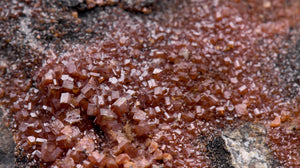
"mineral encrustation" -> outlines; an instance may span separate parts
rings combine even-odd
[[[110,168],[125,167],[209,167],[213,165],[207,156],[207,142],[222,134],[223,129],[236,127],[245,123],[257,123],[265,126],[267,130],[266,142],[275,158],[283,167],[300,167],[299,147],[300,143],[300,132],[299,73],[284,74],[299,70],[299,47],[299,37],[295,33],[300,30],[300,3],[296,0],[254,0],[248,1],[232,0],[228,1],[220,0],[205,1],[201,0],[141,1],[122,1],[120,7],[137,9],[143,13],[132,13],[116,6],[103,6],[95,4],[90,0],[84,2],[93,10],[78,11],[75,7],[65,6],[55,3],[48,8],[48,1],[40,2],[12,2],[0,7],[0,20],[7,20],[1,27],[0,37],[5,37],[1,42],[1,50],[8,50],[19,44],[4,28],[10,22],[20,19],[20,27],[14,27],[29,47],[24,49],[30,54],[15,60],[13,55],[19,51],[9,52],[0,62],[0,89],[1,105],[6,112],[6,123],[12,128],[19,155],[26,158],[27,164],[42,167],[105,167]],[[22,20],[23,16],[29,17],[34,25],[26,25],[28,20]],[[56,10],[66,15],[56,20]],[[45,48],[47,41],[52,44]],[[291,60],[286,65],[283,60]],[[39,54],[45,56],[40,59]],[[70,27],[63,26],[68,23]]]

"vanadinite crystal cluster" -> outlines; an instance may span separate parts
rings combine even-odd
[[[112,18],[101,38],[87,43],[71,45],[62,53],[49,48],[40,68],[32,71],[30,79],[21,74],[13,77],[2,74],[0,87],[1,104],[8,114],[7,120],[14,132],[14,139],[20,152],[28,161],[40,167],[109,167],[211,167],[206,155],[206,143],[216,135],[220,135],[223,129],[235,127],[249,122],[265,125],[268,130],[268,142],[275,158],[285,167],[300,167],[299,147],[300,143],[299,124],[299,83],[290,84],[281,76],[284,68],[279,66],[280,56],[292,52],[286,44],[287,39],[286,34],[298,25],[299,17],[299,2],[295,0],[288,3],[284,0],[262,1],[206,1],[189,0],[181,1],[159,2],[150,14],[134,14],[115,7],[107,13],[100,13],[99,17]],[[18,68],[8,65],[0,65],[11,72]]]

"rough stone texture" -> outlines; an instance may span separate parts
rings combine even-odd
[[[229,151],[232,159],[232,165],[236,168],[250,167],[253,168],[267,168],[274,167],[279,168],[279,165],[273,157],[271,153],[270,149],[267,144],[266,137],[267,139],[267,131],[265,127],[261,125],[247,124],[233,130],[228,130],[223,132],[222,138],[225,143],[224,145],[227,151]]]
[[[267,129],[263,125],[246,123],[248,124],[239,126],[234,129],[228,129],[224,131],[221,136],[215,136],[206,146],[208,151],[207,155],[211,161],[212,167],[217,168],[280,168],[282,167],[274,157],[268,144],[267,143]]]

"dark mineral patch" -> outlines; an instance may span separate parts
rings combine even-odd
[[[154,7],[154,6],[157,2],[157,0],[121,0],[120,6],[124,9],[131,11],[140,12],[148,14],[151,13]]]
[[[87,11],[96,7],[111,6],[115,6],[117,5],[121,7],[121,8],[131,12],[135,12],[147,14],[151,13],[155,6],[159,1],[155,0],[56,0],[55,3],[61,6],[65,7],[69,7],[77,10],[81,12],[86,11]]]
[[[282,92],[284,92],[287,96],[288,97],[292,97],[299,96],[300,94],[300,36],[296,35],[289,38],[291,38],[285,45],[289,46],[288,50],[283,50],[281,54],[278,57],[276,63],[276,68],[278,68],[280,72],[280,83],[282,86]]]
[[[210,159],[213,168],[234,168],[234,166],[232,166],[231,155],[229,151],[228,152],[224,139],[220,136],[218,136],[213,139],[213,140],[209,142],[207,146],[208,154],[207,154]]]

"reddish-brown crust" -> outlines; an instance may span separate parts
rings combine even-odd
[[[104,11],[105,16],[98,16],[106,19],[112,17],[111,22],[105,23],[107,27],[101,39],[92,38],[91,42],[80,43],[66,47],[63,52],[47,51],[42,66],[30,71],[32,79],[28,79],[23,75],[1,76],[0,95],[2,104],[10,114],[9,122],[14,130],[14,137],[19,149],[32,163],[41,167],[57,166],[62,167],[106,167],[149,167],[153,166],[172,167],[206,167],[210,165],[206,157],[206,142],[201,141],[200,135],[210,139],[219,134],[223,129],[249,122],[264,124],[269,131],[269,144],[280,164],[287,167],[296,167],[300,165],[299,151],[295,147],[300,145],[299,134],[299,118],[293,119],[299,115],[299,91],[295,90],[293,96],[288,97],[282,86],[283,81],[279,78],[280,72],[274,64],[280,55],[288,52],[288,47],[276,43],[287,40],[284,36],[290,32],[290,28],[298,28],[297,21],[300,21],[299,2],[293,1],[289,4],[283,0],[262,3],[258,1],[189,1],[174,1],[166,7],[167,1],[157,2],[152,13],[142,7],[141,11],[150,15],[134,15],[111,6],[113,12]],[[7,71],[17,74],[20,67],[4,67]],[[82,22],[74,11],[70,13],[78,24]],[[131,6],[138,9],[145,1],[138,1]],[[86,1],[88,8],[94,8],[91,1]],[[123,1],[122,7],[126,9],[127,1]]]

